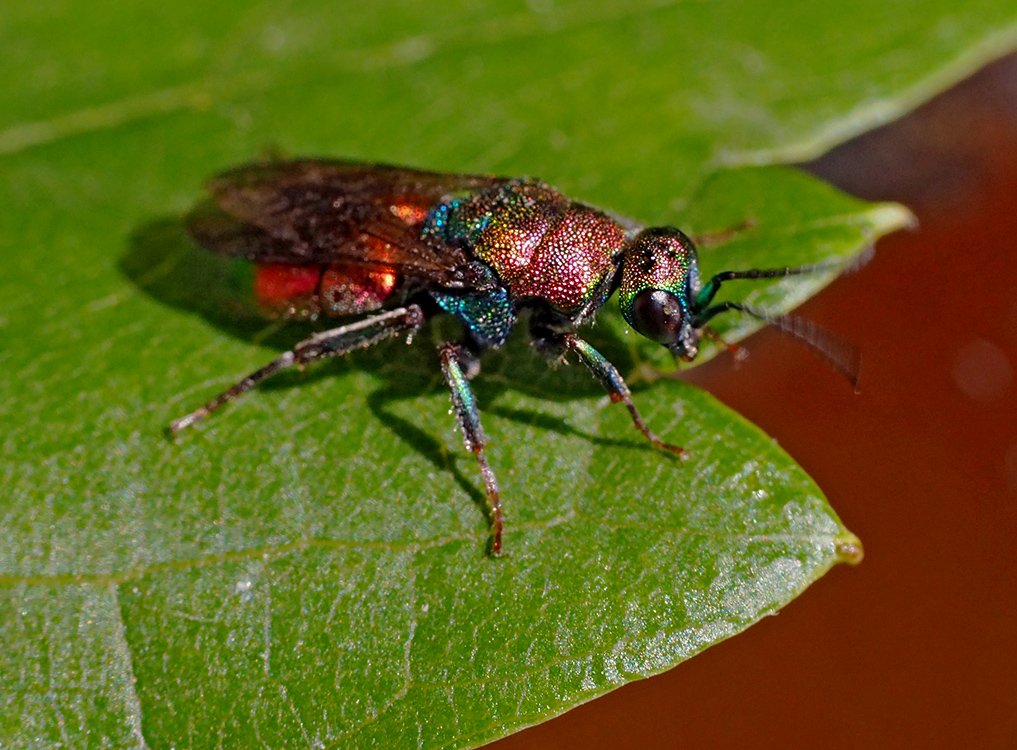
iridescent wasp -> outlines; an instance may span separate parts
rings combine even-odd
[[[281,370],[363,349],[395,336],[412,337],[432,315],[449,314],[462,323],[463,337],[443,343],[437,352],[466,448],[476,456],[485,485],[491,528],[490,551],[501,552],[504,520],[498,485],[485,453],[487,442],[469,380],[479,373],[481,351],[503,345],[523,311],[534,346],[552,360],[574,355],[602,385],[613,401],[625,404],[636,427],[654,447],[683,457],[683,450],[658,438],[644,422],[619,371],[577,333],[616,292],[623,317],[635,330],[686,360],[694,359],[707,324],[718,314],[733,310],[756,316],[817,347],[813,335],[791,318],[771,317],[734,301],[713,302],[722,284],[729,280],[773,278],[816,270],[817,266],[722,272],[702,282],[694,242],[676,227],[642,228],[575,201],[536,179],[438,173],[376,164],[307,159],[246,165],[223,173],[208,183],[212,200],[198,207],[188,218],[189,232],[204,248],[255,262],[255,296],[269,316],[307,319],[360,316],[357,320],[312,335],[191,413],[173,422],[169,430],[176,434]],[[821,351],[853,379],[855,366]]]

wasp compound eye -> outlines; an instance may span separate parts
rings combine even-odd
[[[669,292],[657,289],[648,289],[638,294],[633,301],[631,310],[633,326],[639,333],[648,338],[670,348],[679,340],[684,324],[685,313],[679,299]]]

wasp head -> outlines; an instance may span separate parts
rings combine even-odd
[[[697,317],[700,308],[697,303],[701,287],[697,255],[693,241],[677,228],[663,227],[643,230],[628,245],[621,261],[621,278],[619,288],[619,304],[624,318],[640,334],[665,346],[677,356],[690,361],[697,355],[701,332]]]
[[[791,316],[772,315],[743,303],[734,301],[713,302],[723,282],[740,279],[759,280],[832,270],[838,267],[835,263],[826,262],[803,266],[721,272],[709,278],[705,283],[701,280],[695,246],[691,239],[675,227],[645,229],[633,238],[624,251],[620,264],[619,303],[624,318],[640,334],[665,346],[677,356],[691,362],[697,355],[700,340],[710,321],[720,313],[735,311],[754,317],[806,345],[844,375],[857,390],[859,362],[858,352],[813,324]]]

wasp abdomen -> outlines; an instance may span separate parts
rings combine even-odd
[[[334,263],[329,265],[258,264],[255,271],[254,286],[255,297],[261,311],[269,317],[292,319],[313,319],[320,316],[339,317],[364,313],[381,309],[393,294],[400,280],[394,269],[343,263]]]

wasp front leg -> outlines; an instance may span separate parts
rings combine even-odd
[[[556,334],[544,342],[544,346],[551,345],[565,353],[573,352],[578,356],[583,364],[598,380],[607,392],[612,401],[625,403],[635,426],[654,447],[674,454],[684,459],[687,455],[683,448],[668,443],[659,438],[648,426],[633,402],[630,390],[619,372],[604,356],[585,340],[573,333]]]
[[[504,519],[497,481],[485,455],[486,437],[482,427],[474,393],[468,382],[468,374],[472,375],[476,369],[476,356],[458,344],[446,343],[438,348],[442,371],[451,393],[453,407],[462,432],[464,445],[477,459],[485,485],[491,529],[490,553],[495,557],[501,554]]]

